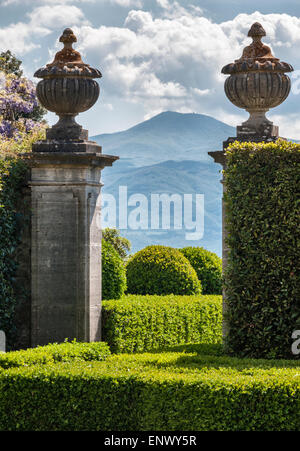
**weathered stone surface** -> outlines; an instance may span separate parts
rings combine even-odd
[[[293,71],[292,65],[281,61],[273,56],[270,48],[261,42],[261,38],[266,35],[265,31],[261,25],[256,22],[252,26],[248,34],[254,41],[244,49],[242,57],[234,62],[223,67],[222,73],[231,75],[225,80],[225,93],[229,100],[235,105],[248,111],[250,115],[247,121],[237,128],[237,137],[239,141],[275,141],[278,137],[278,127],[274,126],[273,123],[266,118],[265,113],[271,108],[278,106],[286,99],[289,94],[291,86],[290,78],[284,73]]]
[[[40,141],[33,144],[32,149],[34,153],[48,153],[52,152],[57,153],[57,152],[66,153],[90,153],[94,154],[97,153],[101,153],[102,148],[96,142],[90,141],[79,141],[51,139]]]
[[[101,314],[101,244],[100,209],[101,169],[106,165],[111,164],[117,158],[96,154],[58,154],[37,154],[32,156],[31,163],[32,168],[30,181],[32,209],[32,249],[31,260],[32,282],[32,303],[31,342],[32,346],[45,344],[51,342],[61,342],[66,338],[87,341],[101,340],[100,324]]]
[[[60,119],[51,129],[47,131],[47,141],[39,147],[34,146],[34,151],[44,152],[57,151],[58,147],[52,149],[49,140],[70,142],[74,141],[88,141],[87,131],[83,130],[81,126],[75,122],[75,118],[78,113],[86,111],[92,107],[98,99],[100,91],[99,84],[93,79],[102,77],[100,70],[91,67],[82,61],[80,53],[73,49],[72,44],[78,40],[71,29],[67,27],[60,38],[60,42],[64,43],[64,48],[56,54],[53,62],[41,68],[35,72],[34,76],[42,79],[37,86],[37,95],[42,105],[48,110],[56,113]],[[70,146],[70,150],[66,150],[68,146],[61,146],[59,151],[66,152],[84,152],[84,149],[81,145],[77,148]]]
[[[101,77],[101,73],[83,62],[79,53],[71,47],[76,38],[71,29],[66,29],[60,39],[64,44],[64,49],[57,53],[53,62],[35,73],[35,76],[44,79],[38,84],[37,93],[42,104],[48,109],[57,113],[61,119],[46,134],[46,140],[33,144],[33,152],[30,156],[31,176],[30,184],[32,213],[31,228],[31,346],[42,345],[52,342],[61,342],[68,338],[83,341],[96,341],[101,339],[101,235],[100,208],[101,170],[119,158],[101,154],[101,146],[94,142],[88,140],[88,132],[75,122],[75,115],[88,109],[97,101],[100,86],[92,79]]]
[[[44,67],[41,68],[36,71],[35,76],[39,78],[46,78],[66,76],[76,78],[80,77],[97,78],[103,77],[100,71],[83,62],[80,53],[72,48],[72,44],[78,41],[71,28],[66,28],[59,39],[64,45],[63,49],[56,53],[55,57],[52,63],[48,64]]]

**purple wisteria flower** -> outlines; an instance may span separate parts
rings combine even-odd
[[[6,74],[0,71],[0,137],[17,140],[20,139],[22,133],[30,133],[40,124],[26,117],[26,115],[30,115],[38,105],[34,84],[29,80],[24,77],[19,78],[13,74]]]

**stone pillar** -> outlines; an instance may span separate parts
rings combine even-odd
[[[100,322],[101,306],[101,241],[100,218],[100,173],[104,166],[112,163],[113,159],[102,155],[90,154],[73,155],[73,154],[46,153],[34,156],[32,160],[31,190],[32,208],[32,252],[31,256],[32,272],[32,307],[31,342],[32,346],[62,341],[66,338],[84,341],[95,341],[101,338]]]
[[[226,186],[224,172],[221,182],[223,187],[222,208],[222,267],[223,277],[227,264],[228,246],[226,241],[227,237],[226,226],[226,214],[224,196],[226,192]],[[222,165],[223,172],[226,168],[226,155],[224,151],[217,151],[213,152],[208,152],[209,155],[214,158],[215,162]],[[222,306],[223,314],[223,318],[226,312],[226,292],[223,286],[222,295],[223,299]],[[224,338],[228,330],[227,326],[226,321],[223,319],[222,330]]]
[[[252,25],[247,35],[254,41],[244,49],[242,57],[234,62],[223,67],[222,73],[231,75],[225,80],[225,92],[229,100],[235,105],[248,111],[250,115],[247,121],[237,127],[237,137],[230,137],[223,143],[223,151],[208,152],[215,162],[222,165],[223,172],[222,229],[222,256],[223,274],[226,273],[228,254],[226,223],[226,206],[224,200],[224,195],[226,191],[226,148],[235,141],[244,142],[275,142],[279,137],[279,128],[266,118],[265,114],[268,110],[281,104],[287,97],[290,91],[290,78],[284,73],[293,71],[292,66],[274,57],[269,47],[261,42],[262,37],[266,35],[264,28],[257,22]],[[229,330],[227,321],[223,319],[223,338],[225,338]],[[226,314],[226,294],[223,288],[223,314]]]
[[[42,105],[61,116],[59,122],[46,132],[46,140],[34,144],[31,159],[31,178],[30,182],[32,210],[31,251],[31,288],[32,294],[31,317],[31,346],[42,345],[52,342],[61,342],[65,340],[96,341],[101,339],[101,241],[100,208],[101,170],[115,161],[117,157],[102,154],[100,146],[88,140],[88,132],[74,121],[75,115],[91,107],[96,101],[99,94],[99,86],[92,78],[101,76],[100,72],[83,63],[79,54],[71,46],[76,39],[71,29],[66,29],[60,39],[65,45],[64,49],[56,54],[54,62],[36,71],[35,76],[42,78],[37,87],[37,93]]]

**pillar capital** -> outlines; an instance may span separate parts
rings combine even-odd
[[[216,151],[208,152],[208,156],[209,155],[214,159],[215,163],[221,164],[224,170],[226,166],[226,154],[224,150],[220,151]]]

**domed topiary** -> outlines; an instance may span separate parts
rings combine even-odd
[[[102,239],[102,299],[119,299],[124,293],[126,289],[126,270],[122,259],[114,248],[111,244]]]
[[[221,258],[214,253],[207,250],[201,247],[187,247],[180,250],[184,256],[188,259],[190,263],[196,271],[198,278],[201,281],[203,294],[222,294],[222,262]]]
[[[201,284],[197,277],[196,272],[181,252],[173,248],[160,245],[151,245],[141,250],[131,257],[127,265],[127,279],[128,293],[132,294],[151,295],[165,295],[169,294],[186,295],[201,294]]]

